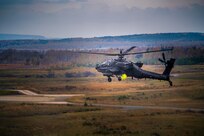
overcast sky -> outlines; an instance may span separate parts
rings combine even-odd
[[[43,35],[43,36],[60,38],[65,37],[89,37],[113,35],[124,35],[131,34],[152,33],[175,32],[204,32],[204,0],[0,0],[0,33],[21,34],[26,34]]]

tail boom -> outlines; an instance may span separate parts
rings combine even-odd
[[[170,73],[172,69],[174,66],[175,59],[171,58],[172,59],[168,60],[165,66],[166,66],[164,71],[163,74],[160,74],[144,70],[139,68],[138,66],[134,65],[133,64],[133,69],[134,77],[137,78],[148,78],[153,79],[164,80],[169,82],[170,86],[172,86],[172,81],[170,81]]]

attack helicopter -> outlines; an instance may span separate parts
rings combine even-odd
[[[97,71],[102,73],[103,75],[108,77],[108,82],[110,82],[112,81],[112,77],[117,77],[119,82],[120,81],[126,79],[127,77],[131,77],[133,79],[135,78],[140,79],[144,78],[155,79],[161,80],[168,81],[170,86],[174,85],[170,79],[170,73],[174,65],[176,59],[172,58],[171,58],[168,60],[166,60],[165,55],[166,54],[162,53],[162,60],[161,58],[157,59],[163,64],[164,64],[165,68],[162,74],[157,73],[149,71],[144,70],[142,69],[143,63],[139,62],[134,63],[134,62],[129,61],[124,58],[127,55],[134,55],[147,53],[162,52],[171,51],[174,49],[172,48],[168,48],[164,49],[156,50],[149,51],[149,50],[141,52],[135,52],[131,53],[130,51],[134,49],[137,46],[133,46],[128,49],[124,51],[121,49],[119,53],[107,53],[93,52],[77,51],[73,53],[95,54],[97,55],[114,56],[118,56],[118,58],[114,59],[107,60],[100,64],[97,64],[95,68],[96,68]]]

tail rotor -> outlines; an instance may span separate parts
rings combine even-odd
[[[167,76],[167,82],[168,80],[171,87],[173,85],[172,82],[169,77],[170,77],[170,73],[172,69],[174,66],[175,60],[177,59],[171,58],[168,60],[166,60],[165,55],[166,54],[162,53],[162,59],[160,58],[158,59],[161,63],[165,65],[165,69],[162,74],[166,76]]]
[[[167,61],[166,60],[165,55],[166,54],[162,53],[162,60],[161,58],[157,59],[166,66],[167,66]]]

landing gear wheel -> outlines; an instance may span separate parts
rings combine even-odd
[[[109,76],[108,78],[108,82],[111,82],[112,80]]]
[[[121,77],[118,77],[118,81],[121,81],[122,80]]]

